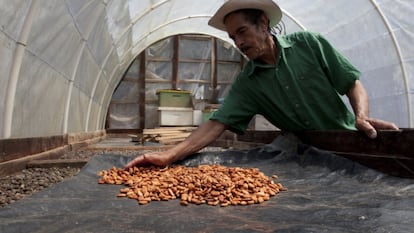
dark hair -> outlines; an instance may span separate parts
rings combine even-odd
[[[264,13],[262,10],[256,9],[239,9],[228,14],[224,17],[223,21],[224,23],[226,19],[229,14],[236,13],[240,13],[244,16],[247,21],[257,26],[259,22],[260,18]],[[269,22],[268,23],[267,28],[268,26],[268,31],[270,31]]]

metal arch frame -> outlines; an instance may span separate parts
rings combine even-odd
[[[411,105],[411,99],[409,93],[409,84],[407,72],[404,64],[401,49],[395,34],[393,31],[391,26],[387,18],[383,12],[380,8],[378,2],[377,4],[377,0],[370,0],[371,3],[375,8],[381,17],[381,18],[389,33],[394,44],[395,49],[396,49],[400,64],[402,72],[403,79],[405,87],[405,89],[407,104],[408,118],[409,122],[408,124],[411,129],[413,126],[412,112]]]
[[[303,24],[301,24],[299,20],[298,20],[294,17],[288,12],[283,9],[281,9],[283,14],[284,15],[285,15],[289,18],[301,28],[304,30],[308,30],[307,29]]]
[[[5,103],[3,125],[3,130],[0,135],[3,138],[11,138],[12,128],[14,107],[17,88],[21,68],[24,57],[24,52],[25,52],[32,24],[34,20],[35,14],[39,6],[39,0],[32,0],[29,6],[28,11],[24,20],[22,28],[19,34],[12,60],[10,73],[6,91],[5,99]]]

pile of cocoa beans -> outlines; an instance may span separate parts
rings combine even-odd
[[[196,167],[189,167],[180,165],[161,168],[159,167],[134,167],[127,170],[114,167],[110,169],[97,172],[100,177],[98,184],[110,184],[125,185],[125,188],[121,188],[118,197],[126,197],[137,200],[139,204],[147,204],[152,201],[165,201],[180,198],[182,206],[190,203],[197,204],[219,205],[223,207],[231,205],[245,205],[261,203],[268,200],[281,191],[287,190],[282,184],[273,182],[278,177],[275,175],[269,177],[256,168],[227,167],[220,165],[215,164],[211,165],[200,165]]]

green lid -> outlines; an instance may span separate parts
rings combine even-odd
[[[158,94],[162,92],[165,93],[179,93],[190,94],[191,92],[187,90],[179,90],[167,89],[163,89],[161,90],[157,90],[156,93]]]

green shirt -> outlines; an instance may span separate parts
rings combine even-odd
[[[359,77],[360,73],[350,62],[331,46],[329,42],[319,34],[308,32],[299,32],[287,35],[274,37],[278,50],[277,56],[278,60],[276,65],[263,64],[258,61],[249,61],[234,82],[223,104],[213,115],[210,119],[218,121],[228,126],[234,132],[243,134],[254,114],[261,114],[274,125],[282,130],[294,132],[303,130],[330,129],[355,129],[355,118],[343,101],[341,95],[345,95]]]

